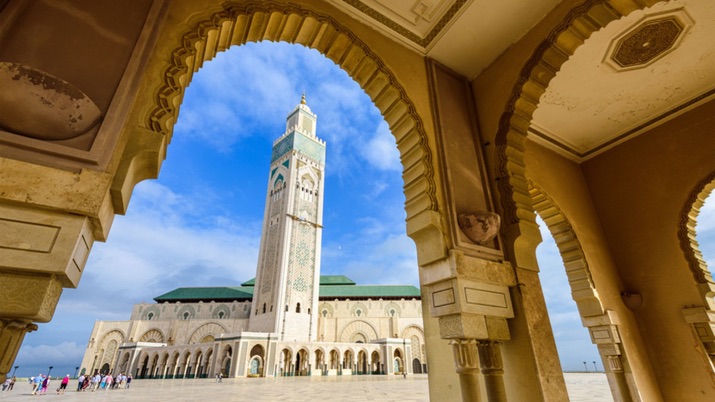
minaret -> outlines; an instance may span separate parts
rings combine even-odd
[[[316,340],[322,230],[325,142],[317,138],[315,133],[317,117],[307,105],[303,94],[300,104],[287,116],[286,131],[273,144],[263,226],[249,328],[250,332],[269,332],[278,334],[280,340],[312,341]]]

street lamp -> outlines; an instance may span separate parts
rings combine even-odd
[[[53,368],[53,366],[49,366],[48,375],[47,373],[48,378],[50,377],[50,373]]]
[[[594,368],[594,372],[595,372],[599,371],[597,370],[596,361],[593,361]]]
[[[588,372],[587,363],[586,361],[583,362],[585,369],[585,371]]]
[[[20,367],[18,366],[14,366],[14,370],[12,374],[12,377],[16,376],[15,375],[16,370]]]
[[[75,378],[77,378],[77,374],[79,369],[78,365],[75,369],[74,379]]]

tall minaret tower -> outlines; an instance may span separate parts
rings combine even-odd
[[[286,130],[273,144],[263,226],[249,328],[250,332],[269,332],[278,334],[280,340],[316,341],[322,229],[325,150],[325,142],[316,137],[316,117],[307,105],[303,94],[301,102],[287,117]]]

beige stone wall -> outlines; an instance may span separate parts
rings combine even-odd
[[[691,194],[699,184],[715,171],[713,124],[715,124],[715,101],[693,110],[585,163],[583,167],[584,175],[610,249],[618,267],[624,290],[638,292],[643,295],[643,306],[633,313],[633,318],[647,341],[645,347],[665,400],[682,399],[703,400],[705,394],[715,398],[715,378],[709,362],[704,357],[703,349],[693,342],[693,329],[684,321],[682,309],[688,306],[703,306],[703,302],[678,240],[679,223],[686,218],[681,215]],[[682,367],[699,368],[696,370],[682,370]]]

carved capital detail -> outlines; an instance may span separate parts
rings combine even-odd
[[[3,290],[0,294],[0,315],[7,317],[20,317],[46,323],[51,319],[62,291],[62,286],[59,280],[52,276],[21,275],[8,273],[0,273],[0,286]]]
[[[450,345],[452,346],[453,350],[456,372],[460,374],[475,374],[479,372],[479,365],[477,347],[477,341],[473,339],[455,339],[450,341]]]
[[[38,328],[36,324],[25,320],[7,319],[0,318],[0,382],[4,381],[12,366],[26,333],[34,331]]]
[[[504,374],[499,342],[490,341],[480,341],[477,343],[478,349],[479,359],[481,370],[484,375],[499,375]]]
[[[624,369],[621,361],[620,356],[608,356],[607,360],[610,368],[613,373],[623,373]]]

